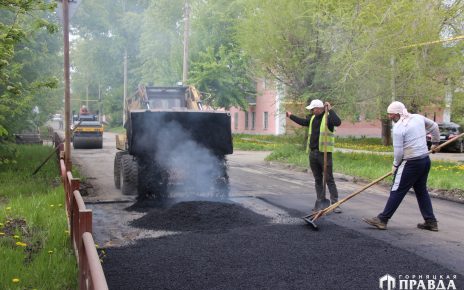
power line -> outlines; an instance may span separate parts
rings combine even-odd
[[[439,40],[426,42],[413,44],[396,48],[398,49],[402,49],[416,47],[424,46],[434,44],[447,42],[451,41],[460,40],[464,39],[464,35],[460,35],[460,36]]]

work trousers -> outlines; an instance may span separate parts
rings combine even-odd
[[[384,222],[387,222],[393,215],[407,193],[412,187],[414,190],[421,213],[425,221],[436,221],[433,211],[431,200],[427,188],[427,180],[431,165],[431,162],[429,156],[423,157],[425,158],[414,160],[404,160],[396,170],[393,183],[391,189],[389,198],[383,212],[378,215],[378,218]]]
[[[322,201],[326,199],[326,195],[323,186],[324,159],[324,153],[317,150],[312,150],[309,155],[309,164],[315,180],[315,187],[317,196],[317,200]],[[329,190],[330,194],[330,200],[332,204],[338,201],[338,191],[334,180],[333,173],[333,168],[332,153],[328,151],[327,156],[327,186]]]

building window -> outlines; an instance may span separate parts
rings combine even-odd
[[[263,115],[263,124],[264,130],[267,130],[268,128],[269,123],[268,116],[268,112],[264,112]]]
[[[238,122],[239,116],[238,112],[235,112],[234,115],[234,127],[237,131],[238,127]]]
[[[248,129],[249,127],[249,116],[247,111],[244,112],[245,116],[245,129]]]
[[[251,112],[252,116],[251,117],[251,130],[254,130],[255,129],[256,113],[257,112]]]

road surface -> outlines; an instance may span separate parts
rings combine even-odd
[[[103,150],[72,150],[73,163],[80,168],[88,183],[86,205],[93,210],[94,218],[93,222],[94,236],[98,244],[106,249],[103,265],[110,289],[352,289],[378,289],[380,277],[389,274],[399,279],[431,276],[448,275],[459,290],[464,288],[464,226],[462,222],[463,204],[433,198],[434,209],[439,222],[440,232],[421,231],[415,227],[421,218],[414,196],[407,196],[385,231],[374,230],[360,220],[362,216],[371,217],[381,211],[387,199],[388,187],[374,186],[343,205],[343,214],[331,214],[318,220],[319,231],[313,231],[299,218],[311,209],[315,199],[313,178],[307,173],[288,169],[284,166],[265,163],[264,158],[267,153],[238,151],[229,157],[231,192],[229,201],[269,220],[265,222],[244,211],[234,209],[235,215],[225,216],[226,221],[216,214],[209,216],[210,220],[197,219],[210,229],[196,228],[188,216],[183,216],[182,223],[173,228],[157,227],[153,221],[144,228],[135,227],[130,224],[156,214],[159,219],[167,216],[168,210],[129,211],[125,209],[133,204],[134,196],[123,196],[113,185],[114,134],[105,133]],[[361,188],[363,184],[354,184],[348,179],[336,178],[341,198]],[[232,223],[235,216],[247,224]],[[451,283],[444,276],[444,283]]]

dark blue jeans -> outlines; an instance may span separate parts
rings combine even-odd
[[[393,215],[401,203],[406,194],[413,187],[421,213],[425,221],[436,221],[433,211],[431,200],[427,188],[427,180],[431,165],[430,159],[428,156],[424,158],[415,160],[404,160],[396,170],[395,175],[391,189],[389,198],[383,212],[378,215],[378,218],[384,222],[387,222]]]

